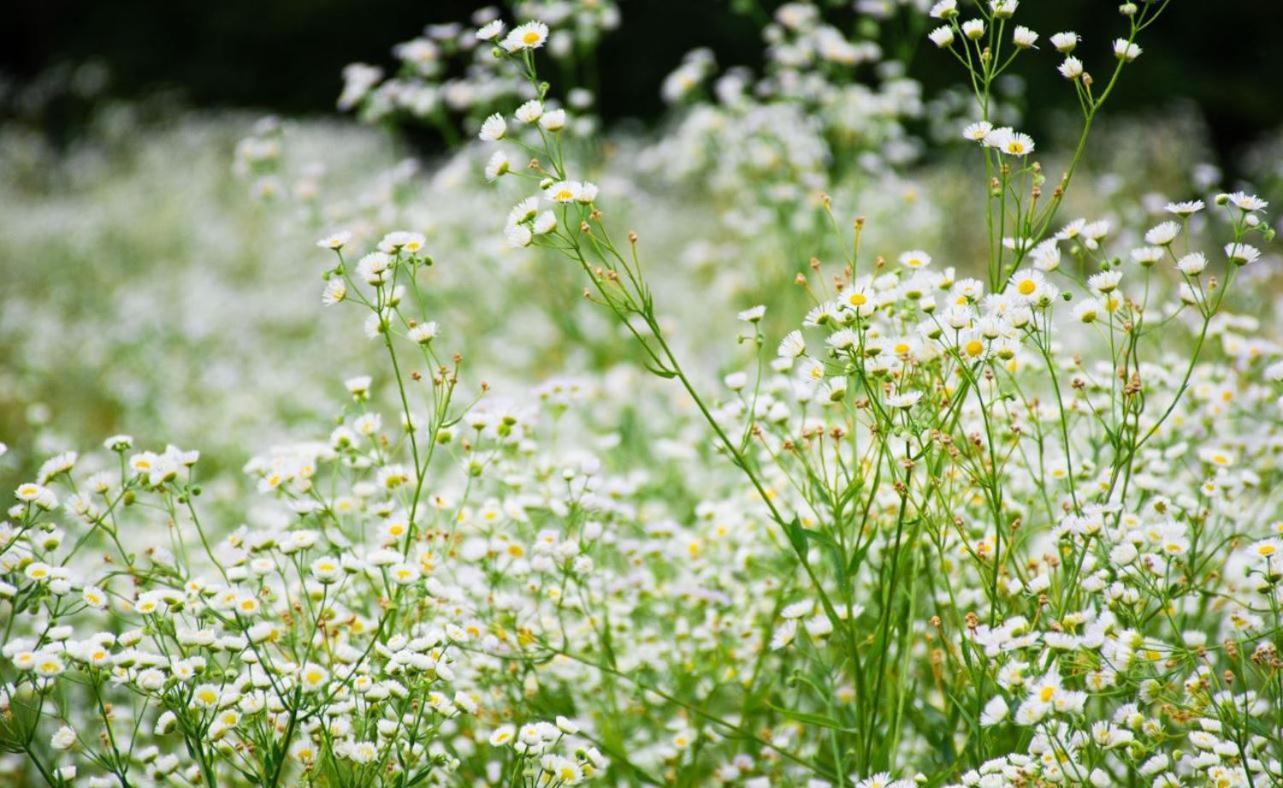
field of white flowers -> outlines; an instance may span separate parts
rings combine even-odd
[[[174,110],[162,124],[138,107],[104,104],[71,149],[55,152],[37,135],[0,125],[0,484],[0,784],[72,786],[660,785],[827,786],[1283,786],[1283,340],[1275,317],[1279,270],[1269,198],[1283,198],[1282,141],[1246,157],[1255,184],[1223,182],[1191,112],[1135,118],[1110,98],[1161,35],[1170,0],[1110,5],[1115,41],[1022,26],[1018,0],[862,3],[871,19],[890,14],[933,69],[955,73],[957,89],[928,94],[868,25],[839,30],[813,2],[786,3],[762,31],[766,66],[754,74],[693,51],[661,86],[670,111],[652,131],[608,127],[595,111],[611,80],[588,67],[604,33],[628,22],[611,0],[531,0],[477,12],[470,25],[433,25],[392,49],[395,67],[348,66],[334,119],[292,120]],[[1046,140],[1022,133],[1020,74],[1057,69],[1077,107]],[[416,157],[400,131],[425,126],[449,141],[445,151]]]

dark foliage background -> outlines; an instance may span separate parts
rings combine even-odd
[[[340,85],[339,70],[350,61],[388,63],[391,44],[410,38],[428,22],[463,21],[482,3],[445,0],[17,0],[0,29],[0,71],[10,79],[10,92],[61,65],[95,60],[108,67],[110,96],[138,99],[168,89],[196,107],[248,107],[288,114],[331,113]],[[1193,100],[1206,120],[1222,163],[1232,166],[1237,152],[1262,134],[1283,125],[1283,85],[1278,76],[1283,54],[1283,9],[1276,0],[1174,0],[1163,19],[1145,36],[1143,57],[1123,81],[1115,103],[1141,110],[1170,107],[1175,100]],[[761,48],[755,16],[769,15],[779,0],[622,0],[623,27],[607,39],[599,61],[611,87],[601,99],[606,118],[654,118],[660,110],[659,82],[696,45],[712,47],[721,65],[760,65]],[[1112,0],[1024,0],[1019,19],[1046,36],[1071,28],[1084,35],[1087,58],[1100,58],[1123,26]],[[1072,96],[1054,72],[1055,56],[1044,51],[1045,66],[1027,85],[1033,131]],[[75,134],[76,110],[55,102],[9,101],[4,113],[22,115],[56,138]],[[950,59],[926,45],[915,51],[911,71],[929,87],[956,81],[960,75]],[[832,7],[833,16],[852,18],[849,1]]]

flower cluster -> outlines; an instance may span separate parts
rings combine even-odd
[[[434,122],[458,147],[431,168],[384,160],[342,177],[333,145],[286,122],[261,122],[237,148],[233,168],[257,198],[253,237],[277,238],[223,317],[229,341],[267,334],[263,314],[281,312],[279,347],[314,341],[302,372],[271,347],[226,374],[227,387],[264,401],[251,427],[212,420],[205,429],[242,450],[196,451],[184,430],[156,440],[142,428],[191,424],[158,407],[126,412],[140,427],[88,451],[47,427],[0,453],[1,471],[23,464],[0,522],[0,777],[23,785],[506,785],[655,784],[772,786],[1283,785],[1283,510],[1279,501],[1283,342],[1270,322],[1271,192],[1215,188],[1206,172],[1172,195],[1079,172],[1093,124],[1166,2],[1126,3],[1105,80],[1086,71],[1090,43],[1017,25],[1019,2],[859,3],[862,19],[910,22],[963,67],[973,93],[934,115],[975,164],[952,192],[925,188],[911,127],[932,106],[865,25],[852,37],[816,3],[784,3],[767,24],[764,74],[718,73],[710,53],[690,54],[661,89],[675,111],[661,138],[592,140],[591,101],[569,84],[563,101],[539,75],[547,60],[584,52],[617,20],[613,3],[518,2],[512,23],[490,8],[397,46],[398,74],[350,66],[340,104],[373,119],[405,114]],[[1010,69],[1052,49],[1083,113],[1077,147],[1055,161],[1002,106],[999,83]],[[262,282],[282,257],[309,261],[322,278],[295,308]],[[221,361],[223,349],[181,342]]]
[[[573,72],[582,73],[584,58],[591,58],[603,35],[619,26],[621,16],[614,2],[553,0],[528,0],[514,3],[516,13],[528,21],[511,28],[503,21],[500,9],[489,5],[472,13],[473,28],[462,24],[427,25],[422,35],[392,48],[399,67],[388,77],[382,67],[361,63],[350,64],[343,72],[344,87],[337,104],[340,111],[358,111],[368,122],[405,116],[438,130],[446,141],[454,144],[460,140],[460,129],[474,128],[494,108],[531,95],[527,87],[504,77],[491,52],[526,53],[541,50]],[[582,85],[569,92],[569,104],[584,112],[596,102],[592,92]],[[594,125],[587,116],[578,128],[587,133]]]

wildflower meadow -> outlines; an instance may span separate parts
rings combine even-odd
[[[390,40],[387,61],[344,68],[332,118],[299,119],[179,110],[158,128],[138,106],[103,109],[80,144],[61,153],[0,126],[0,416],[0,784],[68,786],[859,786],[1283,786],[1283,331],[1273,201],[1283,197],[1278,142],[1253,149],[1243,179],[1209,165],[1192,117],[1136,118],[1116,97],[1185,0],[1098,4],[1115,33],[1107,40],[1026,26],[1019,0],[858,2],[856,26],[831,21],[831,3],[790,1],[760,19],[761,68],[723,67],[709,49],[690,52],[657,89],[668,109],[653,127],[607,123],[598,109],[617,75],[594,68],[594,54],[628,29],[629,4],[609,0],[522,0]],[[1072,109],[1028,134],[1022,77],[1052,74]],[[928,88],[905,68],[910,55],[946,84]],[[444,142],[424,156],[402,141],[423,131]]]

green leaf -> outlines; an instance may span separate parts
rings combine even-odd
[[[795,721],[810,725],[826,728],[848,733],[857,733],[856,729],[846,727],[837,721],[823,715],[792,710],[781,707],[768,703],[767,706],[778,713]]]
[[[801,525],[799,519],[795,516],[793,520],[782,524],[786,536],[795,552],[804,560],[807,552],[807,544],[805,530]]]
[[[657,376],[667,379],[672,379],[676,377],[676,373],[673,371],[647,363],[643,363],[643,366],[649,371]]]

